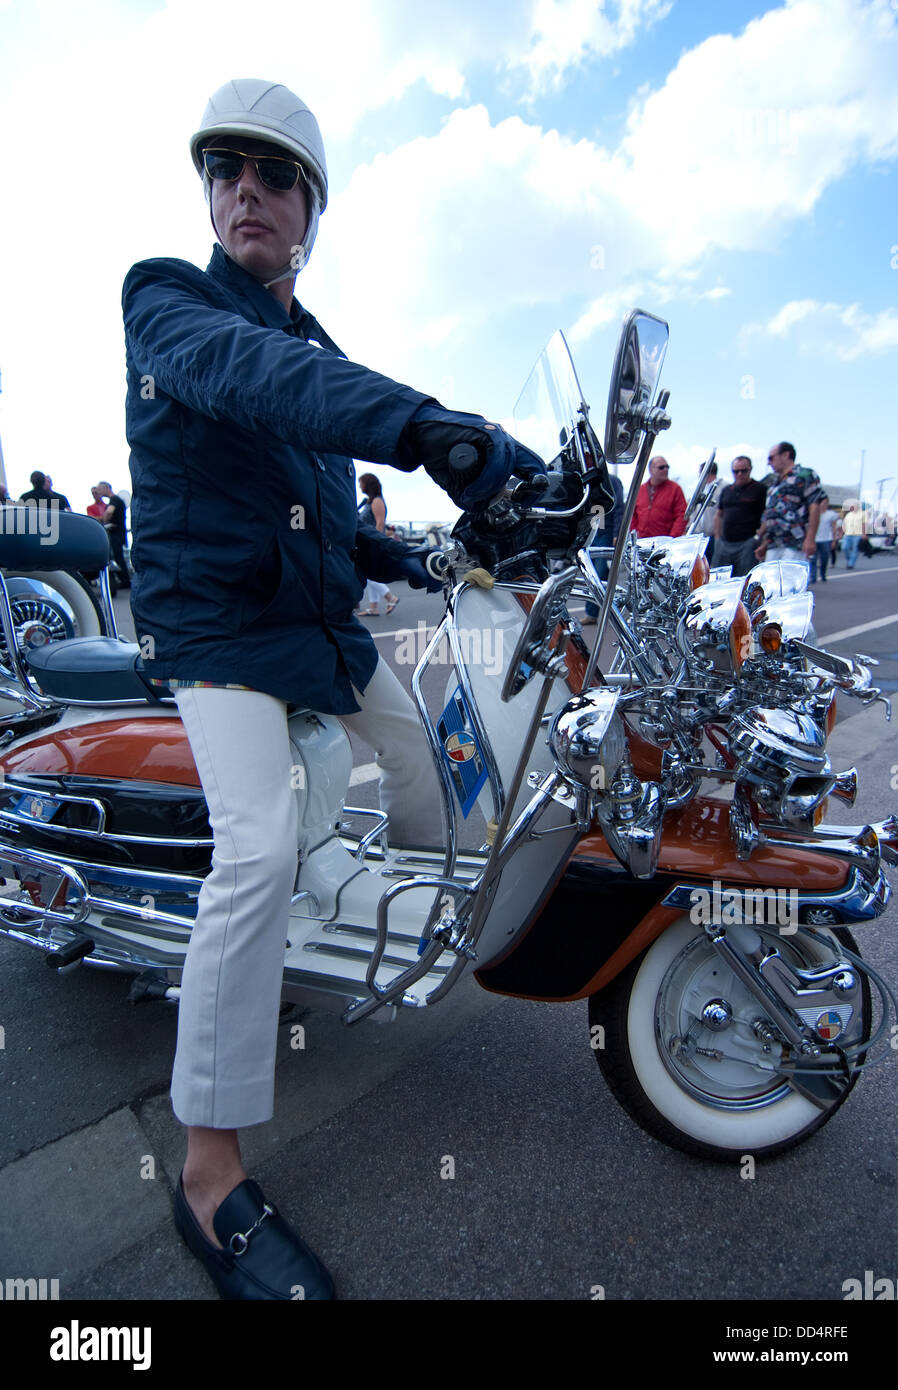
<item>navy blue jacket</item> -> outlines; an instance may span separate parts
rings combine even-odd
[[[358,710],[350,685],[364,691],[379,659],[371,636],[351,614],[364,588],[361,575],[384,581],[397,578],[406,547],[358,524],[354,458],[409,470],[396,448],[404,425],[429,397],[347,360],[315,321],[294,299],[290,313],[217,245],[206,272],[177,258],[141,261],[129,271],[122,288],[127,360],[126,424],[132,480],[132,609],[149,676],[241,684],[288,701],[339,714]]]

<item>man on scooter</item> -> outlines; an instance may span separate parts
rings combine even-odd
[[[312,315],[293,298],[293,281],[308,259],[327,200],[326,160],[317,121],[302,101],[281,85],[241,79],[215,92],[190,147],[219,243],[205,272],[179,259],[152,259],[133,266],[122,289],[128,372],[127,425],[132,471],[132,610],[147,672],[158,684],[172,688],[206,796],[215,845],[212,871],[204,882],[182,981],[171,1103],[188,1132],[188,1152],[176,1195],[174,1220],[227,1299],[330,1299],[334,1285],[324,1266],[245,1174],[236,1131],[272,1117],[278,1013],[288,917],[296,873],[298,813],[287,724],[288,703],[335,714],[377,750],[392,839],[407,844],[436,803],[435,777],[414,707],[353,612],[363,589],[359,574],[439,588],[403,544],[357,526],[353,458],[410,471],[422,465],[462,508],[486,503],[513,473],[528,478],[544,470],[542,461],[481,416],[449,412],[432,398],[347,360]],[[246,472],[262,481],[257,500],[246,498]],[[463,466],[454,470],[448,456],[461,443]]]

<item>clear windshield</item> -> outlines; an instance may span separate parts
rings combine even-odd
[[[572,435],[582,400],[582,394],[568,346],[562,333],[558,331],[553,336],[537,361],[519,397],[513,413],[515,437],[532,449],[547,462],[553,459],[569,441]]]

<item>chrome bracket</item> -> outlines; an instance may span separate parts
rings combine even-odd
[[[385,1004],[399,1003],[408,1006],[421,1006],[423,1002],[412,996],[406,997],[406,992],[410,986],[427,974],[449,944],[459,957],[464,955],[457,938],[454,946],[441,940],[438,933],[441,923],[446,921],[445,916],[438,919],[431,931],[431,940],[427,940],[426,927],[419,948],[419,961],[399,973],[385,986],[376,985],[376,974],[381,965],[387,946],[387,922],[390,905],[399,895],[412,889],[429,888],[450,890],[465,897],[470,896],[468,888],[455,880],[441,877],[417,876],[392,885],[381,896],[377,907],[376,940],[366,972],[366,982],[371,997],[352,1003],[342,1016],[342,1021],[348,1025],[357,1022]]]

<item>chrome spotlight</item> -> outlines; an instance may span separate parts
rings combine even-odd
[[[626,750],[626,742],[621,719],[613,717],[620,692],[603,687],[597,687],[572,697],[556,715],[551,725],[547,743],[560,769],[576,783],[590,791],[604,790],[611,785]]]
[[[807,590],[809,579],[808,565],[798,562],[784,561],[780,562],[764,562],[752,568],[743,580],[743,600],[752,614],[769,601],[803,593]]]
[[[837,782],[825,749],[826,733],[810,714],[792,710],[753,708],[733,720],[729,739],[731,751],[737,757],[739,782],[750,785],[753,797],[767,813],[782,823],[812,829],[818,810]]]

